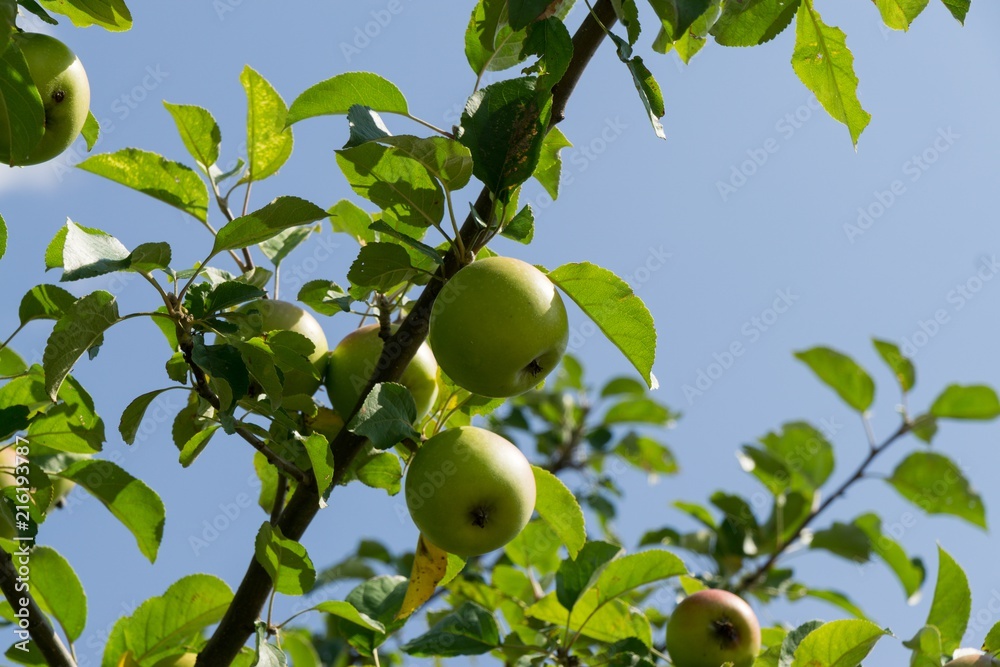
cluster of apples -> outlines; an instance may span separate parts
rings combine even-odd
[[[13,35],[8,49],[19,49],[24,58],[32,80],[40,95],[44,109],[44,132],[38,143],[25,155],[11,155],[12,135],[22,130],[9,118],[7,106],[0,101],[0,163],[16,166],[34,165],[51,160],[66,150],[80,135],[88,115],[90,104],[90,86],[84,67],[73,51],[60,41],[50,36],[38,33],[19,32]]]
[[[559,363],[568,341],[568,322],[565,307],[552,282],[538,269],[518,259],[493,256],[463,267],[443,288],[432,311],[427,338],[398,380],[414,397],[418,421],[427,416],[438,398],[439,367],[455,384],[474,394],[499,399],[520,394],[539,384]],[[503,546],[517,535],[532,516],[536,492],[533,472],[526,458],[513,443],[489,431],[474,427],[461,427],[442,431],[423,443],[409,465],[405,495],[410,514],[425,538],[441,549],[465,557],[483,554]],[[314,375],[296,369],[284,374],[285,394],[313,394],[323,379],[334,411],[320,410],[312,428],[332,438],[343,425],[342,415],[351,414],[374,371],[384,345],[377,324],[361,327],[346,336],[332,351],[317,319],[292,303],[264,299],[242,306],[240,312],[254,317],[253,330],[293,330],[305,336],[315,345],[310,360],[317,370]]]

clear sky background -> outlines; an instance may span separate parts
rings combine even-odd
[[[847,129],[819,111],[789,66],[794,36],[790,30],[762,48],[728,49],[710,43],[688,67],[649,51],[654,19],[645,11],[641,52],[665,91],[667,142],[654,137],[626,70],[604,44],[571,100],[563,130],[576,147],[564,151],[564,188],[556,204],[536,206],[536,237],[530,248],[500,240],[496,250],[552,267],[568,261],[592,260],[631,281],[658,324],[658,398],[685,414],[667,438],[683,466],[682,475],[652,484],[640,475],[628,476],[617,529],[630,545],[647,529],[667,525],[694,528],[670,503],[678,498],[704,502],[718,488],[749,495],[760,489],[737,465],[735,450],[788,420],[833,425],[838,481],[852,470],[868,448],[860,421],[791,356],[793,351],[825,343],[852,355],[872,372],[879,387],[872,421],[883,438],[897,426],[898,390],[870,347],[872,335],[915,343],[918,380],[910,405],[921,411],[949,381],[1000,383],[996,338],[1000,279],[988,280],[968,299],[955,290],[982,273],[996,279],[990,260],[1000,251],[995,212],[1000,98],[1000,4],[975,1],[964,29],[934,0],[906,35],[885,30],[871,2],[819,1],[825,22],[845,28],[860,80],[859,97],[874,119],[854,151]],[[223,127],[223,163],[238,157],[244,134],[245,98],[237,76],[246,63],[268,78],[289,103],[311,84],[348,70],[376,71],[399,85],[417,116],[451,126],[475,83],[462,49],[470,5],[383,0],[331,3],[187,2],[131,2],[136,28],[122,35],[61,25],[53,32],[78,52],[91,78],[93,111],[105,127],[98,152],[135,146],[190,162],[161,100],[205,106]],[[107,632],[116,619],[185,574],[208,571],[237,586],[252,552],[253,538],[261,522],[248,447],[219,435],[191,469],[181,469],[169,430],[182,394],[170,391],[149,413],[136,446],[124,446],[115,428],[122,410],[137,394],[168,385],[162,369],[169,352],[152,324],[133,320],[112,330],[98,359],[76,369],[107,423],[106,454],[162,494],[168,519],[157,564],[145,562],[127,531],[83,491],[71,495],[70,509],[46,523],[40,537],[71,559],[89,594],[89,626],[78,646],[82,666],[98,664]],[[203,258],[210,239],[201,225],[165,205],[68,166],[80,158],[70,156],[46,166],[0,172],[0,208],[10,228],[10,250],[0,265],[0,333],[14,330],[18,300],[34,284],[59,280],[44,273],[43,249],[66,218],[113,233],[126,245],[168,240],[178,268]],[[830,513],[827,522],[876,509],[910,553],[924,556],[929,572],[923,600],[909,607],[894,576],[880,563],[859,567],[813,552],[791,558],[804,581],[842,590],[902,640],[911,637],[926,617],[937,567],[936,543],[948,548],[970,575],[977,628],[964,643],[975,647],[998,617],[997,539],[956,519],[923,516],[879,479],[861,483]],[[338,489],[303,541],[319,568],[338,560],[362,537],[378,538],[398,550],[412,548],[417,536],[400,499],[369,488]],[[298,124],[294,156],[278,176],[253,189],[256,207],[281,193],[305,197],[324,207],[352,194],[336,167],[333,151],[346,140],[346,122],[332,116]],[[998,426],[947,423],[934,444],[958,461],[982,495],[991,522],[1000,503],[996,480]],[[333,253],[317,253],[318,241],[296,252],[283,275],[288,297],[293,295],[293,270],[342,282],[357,247],[326,231],[322,242],[335,244]],[[77,294],[109,288],[127,313],[150,307],[156,297],[143,281],[106,277],[67,286]],[[594,383],[631,370],[612,345],[594,335],[574,350]],[[841,618],[842,611],[805,601],[760,609],[762,622]],[[698,396],[683,391],[736,341],[746,350]],[[13,344],[25,358],[39,359],[48,327],[34,323]],[[391,6],[399,9],[366,45],[353,43],[359,30]],[[892,638],[882,641],[870,663],[905,661],[904,649]],[[357,323],[343,315],[322,321],[332,344]],[[212,521],[230,524],[204,549],[190,545]],[[917,443],[907,439],[876,468],[885,473]],[[792,305],[773,321],[767,311],[782,294]],[[868,229],[852,236],[861,209],[873,213]],[[390,117],[393,132],[417,132],[418,128]],[[350,586],[324,590],[324,597],[343,598]],[[583,15],[577,7],[568,22],[573,29]],[[533,185],[528,201],[544,202]]]

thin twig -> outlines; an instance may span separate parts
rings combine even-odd
[[[909,422],[904,421],[898,429],[882,443],[870,449],[868,454],[851,476],[846,480],[829,496],[801,522],[787,541],[777,547],[769,557],[753,571],[742,577],[736,587],[736,592],[744,592],[767,574],[777,561],[800,536],[809,525],[839,498],[845,494],[850,487],[865,477],[868,468],[876,458],[897,440],[910,431],[911,426]]]

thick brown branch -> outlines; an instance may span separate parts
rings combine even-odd
[[[11,606],[16,616],[24,619],[22,628],[26,629],[48,665],[52,667],[76,667],[76,663],[71,655],[28,590],[19,590],[18,573],[10,554],[0,548],[0,589]],[[30,551],[24,558],[30,568]]]
[[[254,623],[267,599],[271,586],[269,575],[253,558],[231,604],[211,638],[198,658],[197,667],[218,667],[230,664],[254,630]],[[366,388],[359,395],[365,397],[376,383],[397,380],[426,337],[432,307],[445,282],[461,267],[454,253],[448,253],[435,278],[427,284],[408,315],[386,345]],[[563,119],[566,104],[587,65],[606,35],[592,15],[588,14],[574,37],[574,56],[562,80],[553,90],[553,125]],[[319,509],[319,500],[315,486],[299,485],[277,523],[283,534],[290,539],[299,540]],[[364,444],[364,439],[343,428],[331,445],[335,460],[334,487],[343,481],[349,466]],[[478,251],[486,239],[476,240],[481,230],[471,213],[460,230],[460,236],[466,248],[472,253]],[[598,0],[593,10],[603,24],[610,27],[616,19],[611,0]],[[476,200],[475,209],[480,219],[489,219],[493,201],[490,193],[485,187]],[[363,401],[363,397],[345,420],[349,422]]]

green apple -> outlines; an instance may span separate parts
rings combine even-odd
[[[944,667],[994,667],[1000,664],[1000,660],[988,653],[982,653],[980,654],[968,654],[950,661]]]
[[[244,328],[247,335],[253,335],[278,330],[287,330],[301,334],[311,341],[315,350],[307,357],[316,369],[316,377],[301,370],[290,370],[284,373],[284,382],[283,387],[285,395],[299,394],[312,395],[318,388],[325,373],[327,361],[328,343],[324,332],[318,321],[310,314],[296,305],[285,301],[262,299],[242,305],[237,311],[251,316]]]
[[[17,166],[33,165],[48,161],[65,151],[81,133],[89,111],[90,101],[90,89],[87,75],[79,59],[66,45],[51,36],[35,33],[16,33],[11,41],[24,55],[32,80],[41,96],[45,115],[42,139],[23,157],[11,155],[11,129],[5,105],[0,104],[0,162]]]
[[[477,261],[461,270],[449,280],[437,298],[429,322],[429,343],[443,371],[457,384],[472,393],[495,398],[518,395],[534,387],[558,365],[568,342],[568,320],[563,302],[553,284],[542,272],[523,261],[505,257],[493,257]]]
[[[729,661],[736,667],[751,667],[761,649],[761,633],[758,621],[751,607],[740,597],[727,591],[715,589],[708,589],[693,593],[678,604],[671,615],[667,625],[666,646],[675,667],[717,667]]]
[[[326,386],[333,407],[342,415],[351,414],[363,390],[375,369],[384,344],[379,334],[379,324],[374,324],[359,328],[347,335],[330,354],[326,377]],[[425,342],[418,349],[414,357],[403,372],[398,382],[408,388],[413,396],[417,409],[417,420],[423,419],[433,406],[438,392],[437,381],[438,365],[429,346]]]
[[[476,556],[498,549],[517,536],[528,522],[534,509],[536,490],[533,472],[527,459],[515,445],[498,435],[484,429],[468,426],[443,431],[424,442],[411,461],[405,483],[406,502],[412,519],[426,539],[443,550],[464,557]]]
[[[323,406],[318,406],[317,414],[309,419],[309,425],[312,431],[325,436],[328,442],[332,442],[343,428],[344,424],[343,418],[335,411]]]

